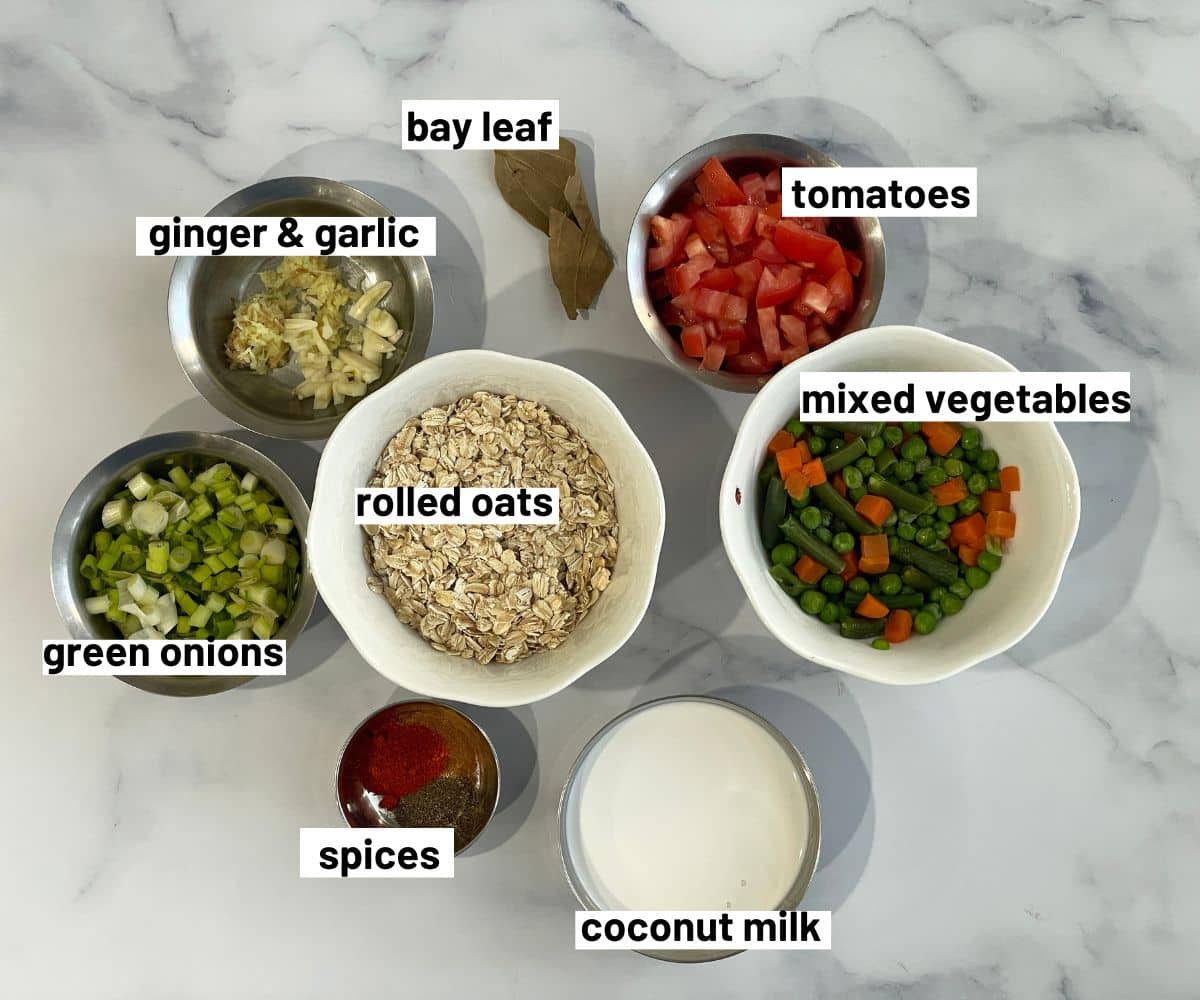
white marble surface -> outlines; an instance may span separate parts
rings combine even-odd
[[[0,866],[0,978],[5,996],[123,998],[439,996],[1194,997],[1200,994],[1200,654],[1193,622],[1200,544],[1196,525],[1197,200],[1199,11],[1186,0],[804,3],[577,0],[571,3],[115,2],[7,4],[0,18],[0,216],[8,245],[0,275],[4,322],[4,635],[9,643],[0,713],[4,830]],[[169,262],[132,257],[134,215],[199,214],[236,188],[264,176],[302,170],[363,183],[401,213],[425,204],[442,215],[436,350],[471,344],[565,361],[612,393],[661,465],[671,514],[659,588],[645,624],[619,656],[568,691],[532,708],[488,715],[510,779],[506,808],[451,882],[301,882],[296,876],[296,828],[336,822],[329,769],[349,728],[398,693],[359,659],[331,619],[317,620],[293,654],[296,676],[193,702],[154,698],[115,682],[42,679],[37,644],[60,630],[46,582],[50,532],[62,499],[99,456],[152,430],[228,425],[192,392],[173,358],[163,316]],[[983,208],[977,221],[888,222],[889,281],[879,321],[919,322],[994,348],[1022,367],[1131,369],[1138,411],[1132,424],[1066,427],[1084,487],[1083,526],[1058,599],[1039,628],[1009,653],[936,687],[899,690],[856,682],[792,659],[754,620],[719,547],[713,491],[745,399],[708,392],[667,370],[635,322],[618,272],[587,321],[565,321],[545,272],[542,243],[495,195],[486,153],[412,155],[397,148],[401,98],[560,97],[566,129],[594,151],[600,221],[619,255],[634,206],[656,173],[678,154],[714,134],[763,128],[818,139],[846,162],[979,166]],[[728,690],[782,724],[810,758],[826,806],[826,852],[807,903],[835,910],[836,946],[830,954],[753,953],[710,967],[671,967],[628,954],[572,951],[572,900],[558,869],[553,809],[565,771],[588,734],[617,711],[655,695]],[[315,450],[266,445],[310,484]]]

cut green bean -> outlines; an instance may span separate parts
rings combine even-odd
[[[862,438],[858,438],[822,459],[822,464],[828,477],[865,455],[866,451],[866,443]]]
[[[881,434],[884,426],[883,422],[821,422],[820,427],[842,433],[849,433],[858,435],[864,438],[870,438]]]
[[[822,542],[807,530],[793,516],[788,516],[780,525],[781,532],[787,540],[795,544],[800,551],[823,565],[830,571],[841,573],[845,567],[842,557],[830,546]]]
[[[880,600],[890,609],[898,608],[905,609],[912,609],[922,607],[926,602],[925,594],[918,593],[900,593],[893,595],[881,595]]]
[[[827,482],[812,487],[813,494],[817,501],[854,531],[860,534],[879,534],[882,529],[862,516],[850,502],[837,493],[831,484]]]
[[[768,482],[765,490],[760,525],[760,536],[765,547],[772,548],[781,540],[780,524],[788,512],[787,495],[782,480],[773,476]],[[266,521],[258,519],[256,511],[255,518],[262,523]]]
[[[893,483],[877,473],[872,475],[867,479],[868,491],[891,501],[895,506],[919,515],[927,515],[933,513],[937,508],[933,501],[910,492]]]
[[[957,563],[952,563],[912,542],[894,536],[889,539],[889,550],[892,557],[907,564],[915,566],[939,583],[946,584],[957,578],[959,574]]]
[[[886,624],[885,619],[868,619],[853,617],[842,621],[840,625],[840,633],[844,638],[859,639],[873,638],[882,635]]]

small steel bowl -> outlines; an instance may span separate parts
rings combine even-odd
[[[415,700],[390,704],[372,713],[360,722],[342,747],[335,772],[334,789],[343,819],[351,828],[389,828],[397,825],[391,814],[374,801],[371,792],[353,771],[353,751],[371,723],[382,716],[393,713],[407,722],[423,723],[443,734],[451,746],[451,761],[446,772],[466,777],[474,787],[477,800],[455,832],[455,855],[462,853],[479,837],[494,815],[499,800],[500,770],[495,747],[480,726],[460,711],[440,702]]]
[[[662,322],[651,298],[646,268],[651,218],[667,209],[683,185],[693,179],[710,156],[737,167],[742,163],[757,169],[763,165],[836,167],[840,164],[823,152],[794,138],[769,134],[742,134],[723,137],[698,146],[671,164],[652,185],[639,206],[629,236],[627,248],[627,277],[633,306],[648,336],[675,367],[713,386],[737,392],[755,393],[772,375],[756,375],[699,369],[697,360],[685,355],[679,341]],[[852,220],[859,234],[863,264],[861,291],[853,313],[847,318],[844,330],[848,332],[870,326],[878,308],[884,283],[885,249],[881,225],[876,217],[860,217]],[[792,364],[805,364],[803,357]]]
[[[236,304],[262,289],[258,273],[277,266],[282,258],[267,256],[180,257],[175,261],[168,292],[168,321],[174,349],[186,375],[198,392],[227,417],[249,429],[271,437],[305,439],[326,438],[357,399],[351,398],[320,411],[314,410],[311,399],[297,400],[291,391],[303,378],[294,362],[264,376],[230,368],[223,354]],[[400,348],[382,363],[382,376],[368,388],[368,394],[425,356],[433,326],[434,306],[430,272],[423,257],[354,256],[330,258],[340,263],[343,279],[356,290],[364,279],[390,281],[393,286],[381,304],[407,333]],[[309,177],[287,177],[259,182],[233,194],[207,213],[219,217],[390,217],[390,210],[359,190],[336,181]]]
[[[293,643],[300,635],[312,612],[317,592],[309,567],[306,539],[309,508],[300,490],[286,473],[265,455],[237,440],[215,434],[195,432],[180,432],[155,435],[133,442],[106,457],[85,476],[68,499],[60,515],[52,541],[51,586],[59,613],[72,639],[120,639],[120,634],[105,618],[87,613],[84,603],[90,592],[78,569],[95,531],[99,529],[101,509],[139,470],[154,475],[164,469],[162,462],[168,455],[185,454],[226,461],[236,469],[252,472],[279,496],[295,526],[295,538],[300,550],[302,578],[295,605],[275,637]],[[253,676],[215,676],[165,675],[152,677],[130,676],[117,678],[133,686],[152,693],[174,696],[206,695],[229,690],[251,680]]]
[[[699,702],[733,710],[753,722],[778,744],[795,769],[809,816],[808,834],[794,881],[782,900],[770,910],[791,910],[796,908],[806,893],[816,868],[821,846],[821,819],[819,799],[814,780],[806,762],[794,744],[782,733],[758,714],[734,702],[709,696],[684,695],[664,697],[640,704],[615,717],[598,730],[583,748],[573,764],[562,789],[558,809],[560,852],[564,874],[579,904],[588,911],[608,909],[590,894],[573,856],[568,849],[571,799],[582,772],[596,746],[618,726],[632,716],[668,703]],[[741,949],[710,949],[674,950],[634,949],[648,957],[673,963],[696,963],[713,961],[739,954]],[[680,830],[680,837],[690,836],[690,830]]]

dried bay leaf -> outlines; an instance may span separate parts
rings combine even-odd
[[[549,235],[549,218],[552,208],[566,213],[570,209],[563,192],[570,177],[576,173],[574,144],[561,137],[559,150],[497,150],[494,155],[494,175],[502,196],[526,221],[543,232]]]
[[[550,215],[549,257],[551,274],[568,317],[573,320],[577,318],[576,281],[584,239],[584,234],[572,217],[557,209],[552,209]]]
[[[589,308],[595,301],[614,266],[612,254],[607,247],[591,212],[581,176],[576,172],[567,183],[564,193],[575,219],[584,234],[576,278],[575,301],[578,308]]]

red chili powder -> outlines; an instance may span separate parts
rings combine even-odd
[[[362,784],[370,791],[380,795],[382,808],[393,809],[399,799],[418,790],[441,775],[449,759],[449,749],[441,734],[429,726],[420,723],[400,721],[395,715],[387,715],[372,723],[363,735],[359,757],[362,769]]]

